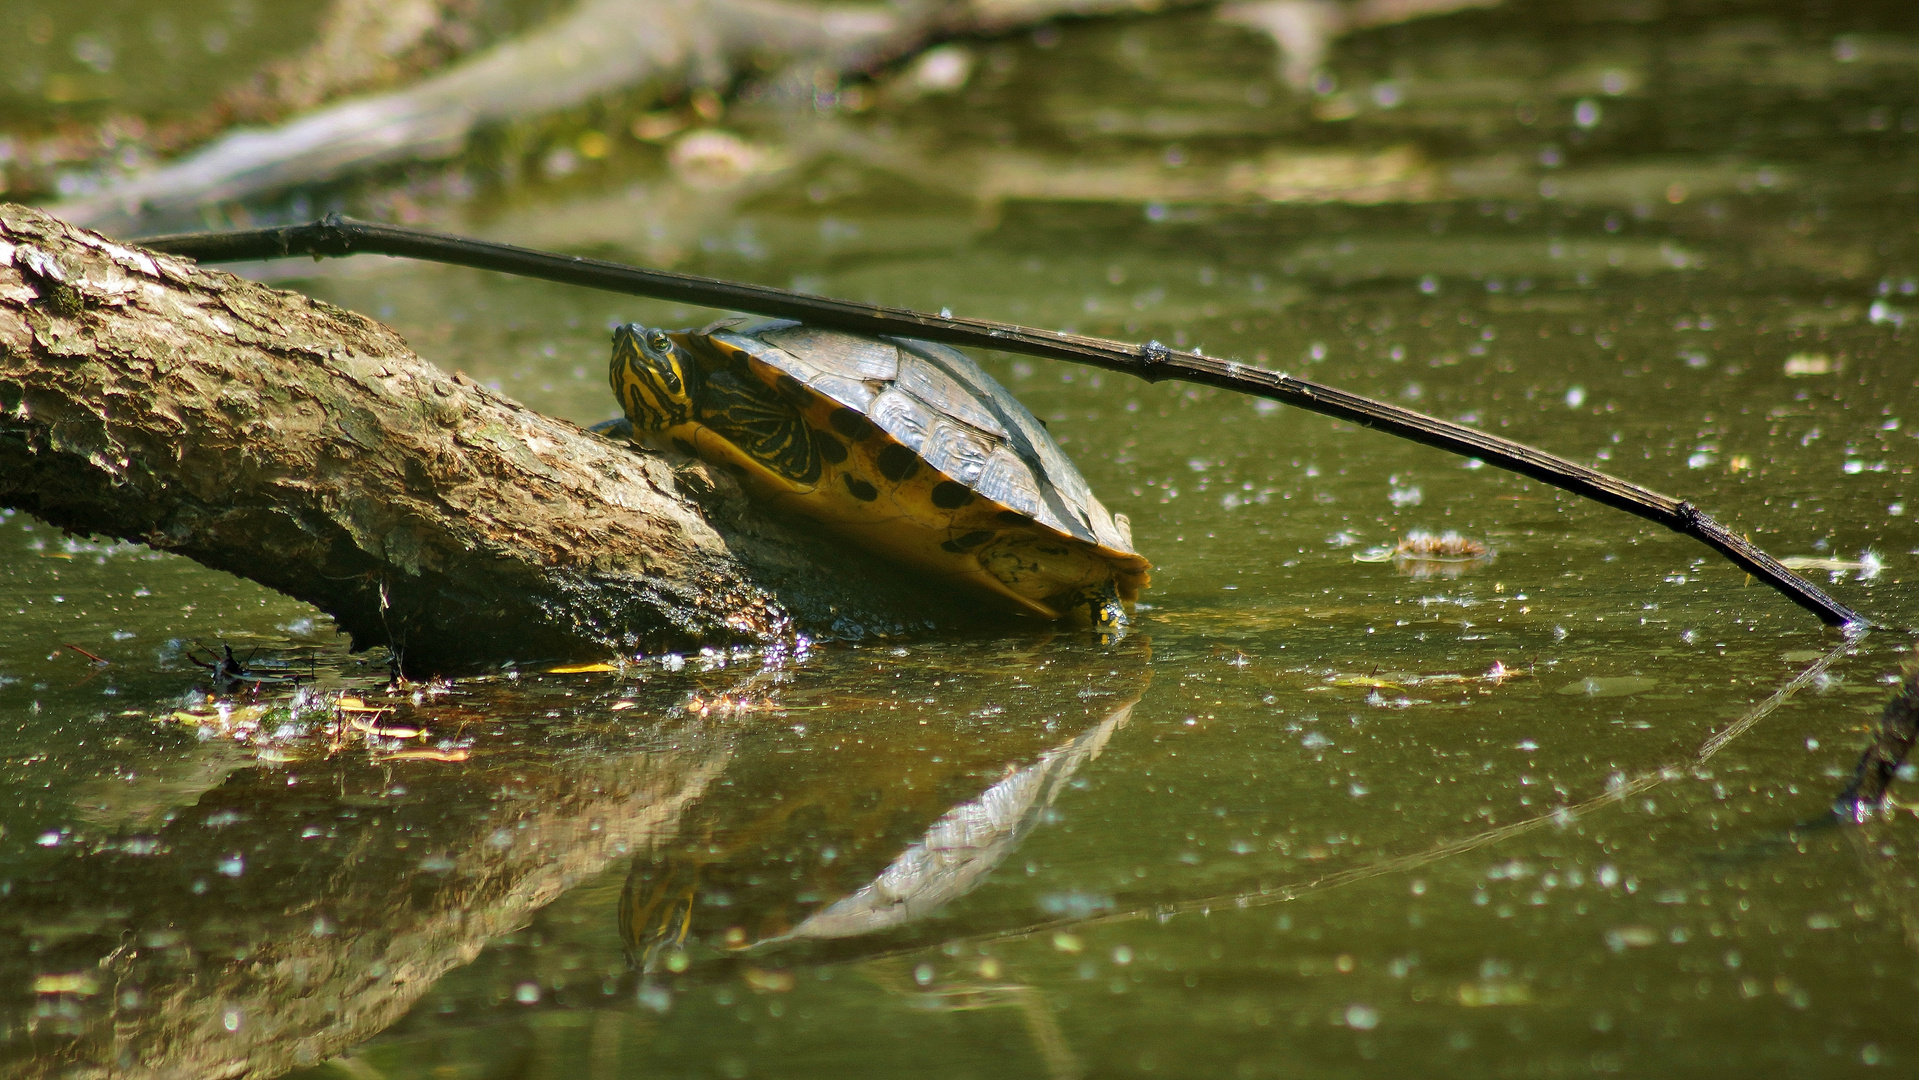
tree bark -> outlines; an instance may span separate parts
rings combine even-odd
[[[351,311],[106,240],[26,207],[0,205],[0,501],[66,529],[138,541],[265,584],[326,611],[358,648],[387,643],[416,674],[452,670],[501,659],[581,656],[686,642],[774,642],[800,635],[862,636],[925,625],[926,600],[900,575],[800,530],[758,516],[729,478],[697,463],[675,465],[545,416],[419,359],[393,331]]]

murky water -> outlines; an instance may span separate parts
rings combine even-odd
[[[1919,976],[1919,826],[1903,810],[1865,828],[1824,826],[1911,638],[1881,630],[1855,648],[1688,540],[1508,475],[1341,424],[1212,392],[991,355],[981,360],[1045,420],[1159,567],[1135,635],[1113,649],[1022,624],[980,637],[645,658],[594,672],[523,670],[387,695],[379,658],[346,658],[324,617],[260,589],[136,547],[75,540],[17,514],[0,525],[0,867],[0,1070],[51,1076],[77,1063],[207,1073],[226,1060],[317,1076],[926,1075],[1704,1075],[1911,1070],[1919,1047],[1904,1007]],[[1896,4],[1834,17],[1787,4],[1503,8],[1379,31],[1337,44],[1314,89],[1290,87],[1267,40],[1203,14],[1049,27],[861,88],[832,112],[739,108],[707,128],[640,141],[680,120],[608,110],[502,139],[445,169],[247,209],[264,218],[325,206],[408,215],[491,236],[932,309],[1203,347],[1485,427],[1693,500],[1776,555],[1833,560],[1813,578],[1892,627],[1919,624],[1914,355],[1919,318],[1919,23]],[[396,324],[426,357],[582,423],[612,415],[602,375],[609,322],[704,323],[712,313],[434,267],[366,262],[271,269],[283,281]],[[1437,568],[1355,559],[1418,530],[1460,532],[1491,549],[1484,561]],[[314,681],[219,693],[196,664],[224,645]],[[1729,741],[1708,742],[1835,650],[1834,661]]]

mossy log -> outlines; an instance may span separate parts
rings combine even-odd
[[[365,317],[309,298],[110,241],[29,208],[0,205],[0,504],[25,510],[61,528],[144,543],[262,583],[324,610],[359,648],[389,644],[414,673],[455,670],[497,660],[589,656],[671,642],[774,642],[801,634],[864,635],[920,626],[928,602],[901,576],[805,531],[759,517],[728,478],[696,464],[674,464],[538,413],[418,358],[395,332]]]

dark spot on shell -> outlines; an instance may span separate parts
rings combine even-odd
[[[834,411],[829,418],[829,422],[835,431],[850,441],[862,441],[873,433],[875,425],[864,415],[853,408],[843,407]]]
[[[930,494],[931,500],[935,506],[944,509],[958,509],[973,500],[973,494],[965,485],[949,480],[935,485]]]
[[[842,479],[849,493],[858,500],[869,503],[878,497],[878,491],[873,485],[866,481],[850,474],[842,474]]]
[[[802,382],[787,374],[780,374],[775,380],[775,387],[779,394],[790,403],[803,408],[815,401],[812,393]]]
[[[944,542],[941,546],[944,550],[954,553],[963,553],[978,547],[994,537],[993,531],[979,530],[971,532],[955,539]]]
[[[682,438],[675,437],[672,441],[675,448],[684,454],[690,457],[696,457],[697,453],[694,445]]]
[[[1029,516],[1018,512],[1010,511],[1002,511],[997,515],[999,520],[1007,524],[1024,524],[1032,520]]]
[[[877,458],[878,468],[883,476],[894,482],[902,482],[911,477],[919,468],[920,457],[910,448],[901,444],[894,444],[881,451]]]
[[[839,464],[846,460],[848,453],[844,445],[830,434],[815,430],[813,434],[821,457],[831,464]]]

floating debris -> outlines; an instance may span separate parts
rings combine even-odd
[[[1353,561],[1368,563],[1392,562],[1398,571],[1421,580],[1437,577],[1456,577],[1468,570],[1484,566],[1492,561],[1494,553],[1485,543],[1453,531],[1436,534],[1423,530],[1411,530],[1393,547],[1376,547],[1352,555]]]
[[[84,657],[94,665],[103,667],[109,665],[109,661],[75,644],[68,642],[62,642],[63,647]]]
[[[439,750],[433,749],[409,749],[393,753],[380,755],[377,760],[384,761],[430,761],[454,763],[467,761],[471,753],[466,749]]]
[[[1830,572],[1833,582],[1841,581],[1847,573],[1856,573],[1858,580],[1867,581],[1876,577],[1884,570],[1884,562],[1878,554],[1867,549],[1855,560],[1821,557],[1810,557],[1794,556],[1781,558],[1781,564],[1794,571],[1815,570]]]
[[[1372,677],[1350,676],[1341,676],[1329,680],[1330,685],[1338,687],[1352,687],[1374,689],[1403,690],[1403,685],[1398,682]]]
[[[353,748],[368,751],[381,762],[408,761],[463,762],[471,756],[461,737],[445,738],[416,714],[413,722],[395,722],[395,718],[452,692],[447,684],[435,683],[389,702],[371,702],[355,693],[332,694],[301,686],[289,693],[260,701],[260,688],[252,688],[245,699],[194,696],[186,706],[154,718],[194,726],[203,738],[219,739],[250,747],[261,763],[282,764],[330,757]],[[435,701],[435,712],[445,721],[444,705]]]
[[[1787,377],[1804,377],[1830,374],[1840,370],[1829,355],[1800,352],[1790,356],[1784,361],[1783,372]]]
[[[349,722],[352,728],[361,732],[383,738],[410,739],[418,738],[423,739],[430,737],[430,733],[426,728],[403,727],[381,727],[353,717]]]
[[[1475,983],[1462,984],[1456,989],[1455,998],[1462,1007],[1477,1008],[1531,1004],[1534,999],[1531,989],[1526,983],[1515,981],[1483,981]]]

